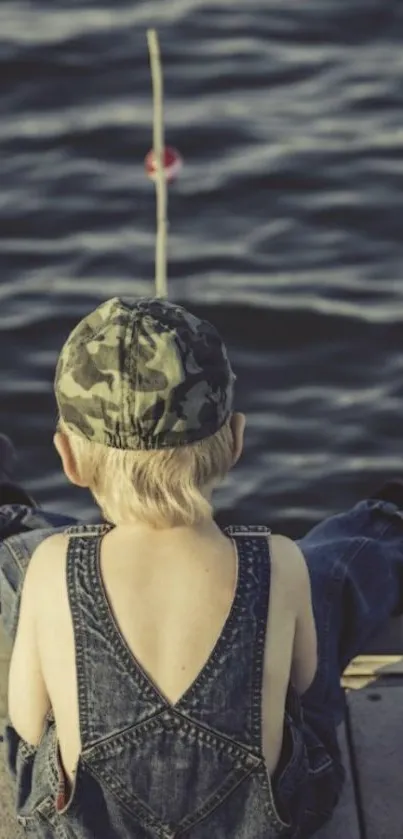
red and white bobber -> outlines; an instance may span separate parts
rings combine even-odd
[[[181,155],[175,148],[168,146],[164,148],[163,158],[164,168],[167,182],[170,183],[178,177],[183,165],[183,161]],[[156,176],[157,164],[154,151],[150,150],[145,159],[145,169],[148,176],[151,180],[156,181]]]

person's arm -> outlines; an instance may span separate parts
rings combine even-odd
[[[316,672],[318,660],[317,653],[317,635],[312,606],[311,587],[309,574],[305,559],[300,549],[296,543],[286,537],[282,537],[283,543],[284,556],[288,566],[287,583],[292,606],[295,612],[295,630],[291,671],[291,680],[297,692],[301,695],[306,692],[312,683]]]
[[[46,716],[51,706],[43,675],[38,643],[37,622],[37,610],[44,579],[39,555],[42,549],[41,544],[31,560],[24,580],[17,631],[11,657],[8,682],[8,715],[12,725],[19,736],[33,746],[38,746],[43,732]]]
[[[311,587],[308,569],[302,553],[296,544],[292,542],[294,550],[298,553],[300,561],[299,565],[298,586],[296,591],[297,601],[297,611],[291,674],[292,683],[300,695],[306,692],[313,682],[316,673],[318,661],[317,646],[317,635],[312,606]]]

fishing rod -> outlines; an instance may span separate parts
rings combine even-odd
[[[167,275],[167,207],[168,203],[167,182],[171,182],[178,175],[182,165],[182,160],[179,152],[171,147],[165,147],[164,132],[163,101],[163,81],[161,57],[158,35],[155,29],[148,29],[147,35],[153,90],[153,149],[146,155],[145,166],[148,176],[155,182],[156,190],[156,224],[157,228],[155,262],[155,287],[156,297],[168,298]]]

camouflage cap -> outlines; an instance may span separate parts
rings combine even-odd
[[[224,343],[215,328],[208,322],[197,318],[180,306],[159,299],[143,298],[133,301],[114,298],[105,302],[83,319],[70,334],[59,356],[55,377],[55,393],[60,415],[69,429],[86,439],[119,449],[132,450],[153,450],[190,444],[214,434],[225,422],[232,410],[234,377]]]

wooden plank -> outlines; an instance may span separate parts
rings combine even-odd
[[[343,689],[347,692],[352,691],[363,690],[361,689],[380,683],[376,675],[371,676],[349,677],[343,677],[342,682]]]
[[[352,777],[350,757],[347,742],[346,727],[344,723],[338,727],[338,738],[343,758],[343,762],[346,769],[346,780],[341,798],[330,821],[325,826],[315,833],[315,839],[360,839],[359,825]]]
[[[342,686],[347,690],[357,690],[378,682],[381,680],[385,685],[399,684],[403,677],[403,655],[388,655],[374,656],[360,656],[354,659],[346,669],[343,674],[341,681]]]
[[[342,686],[347,690],[356,690],[381,682],[385,685],[389,686],[401,683],[403,678],[403,656],[360,656],[353,660],[344,672],[341,681]]]
[[[346,692],[360,690],[367,687],[371,687],[375,689],[379,686],[388,689],[396,686],[398,687],[403,685],[403,677],[394,675],[383,678],[379,678],[375,675],[373,676],[364,676],[347,678],[343,679],[343,686]]]
[[[388,687],[381,683],[359,691],[350,691],[347,696],[348,710],[352,732],[352,739],[360,793],[366,831],[366,839],[403,839],[403,808],[402,804],[403,786],[403,728],[402,719],[403,697],[403,686]]]
[[[390,675],[403,675],[403,654],[399,655],[364,655],[356,657],[348,666],[344,672],[343,677],[349,677],[378,674],[379,676]]]
[[[15,810],[11,782],[5,764],[4,743],[0,741],[0,811],[1,815],[0,824],[0,839],[23,839],[24,834],[18,825],[15,815]],[[0,734],[3,735],[4,727],[4,721],[0,719]]]

